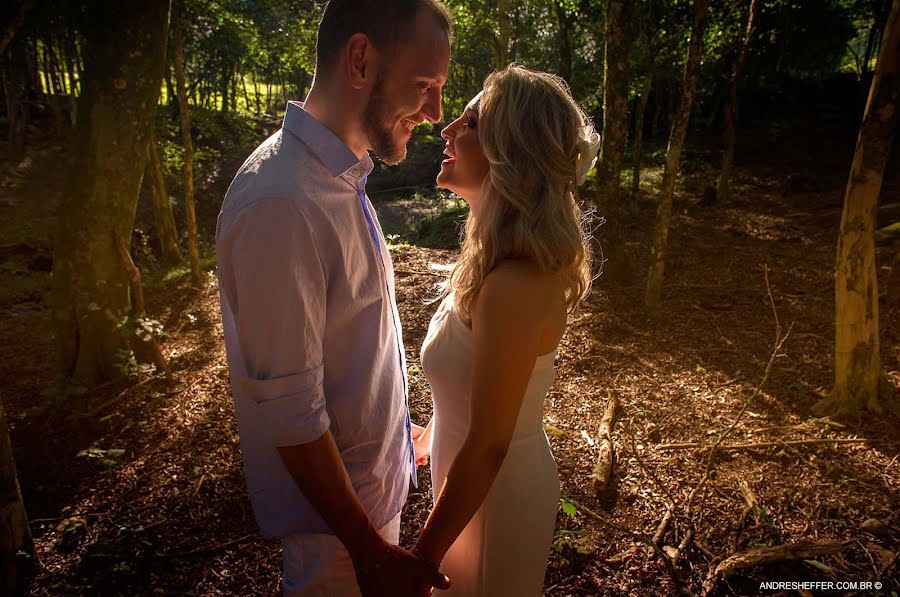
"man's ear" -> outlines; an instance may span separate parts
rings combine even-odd
[[[367,36],[362,33],[356,33],[349,38],[345,46],[345,75],[354,89],[363,89],[373,78],[375,67],[376,51]]]

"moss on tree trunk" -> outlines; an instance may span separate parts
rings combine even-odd
[[[73,164],[60,205],[54,257],[53,288],[53,313],[58,345],[59,367],[63,378],[88,386],[120,374],[123,357],[127,356],[128,340],[121,324],[130,311],[129,280],[113,243],[114,234],[126,239],[131,237],[140,185],[147,157],[147,147],[161,86],[169,8],[169,0],[156,0],[134,4],[105,2],[94,3],[90,23],[83,91],[79,101]]]
[[[629,0],[608,0],[606,4],[606,18],[604,64],[604,91],[602,139],[596,175],[597,206],[600,215],[606,219],[606,224],[598,230],[605,265],[604,269],[609,279],[623,282],[630,270],[625,251],[624,221],[626,217],[625,209],[620,200],[620,170],[627,136],[628,118],[628,66],[631,41],[630,30],[633,3]]]
[[[687,131],[693,100],[699,77],[700,62],[703,48],[703,38],[709,16],[709,0],[694,0],[692,29],[687,60],[685,66],[684,83],[680,105],[673,121],[667,149],[665,166],[651,249],[651,263],[646,283],[645,304],[649,310],[656,310],[660,304],[665,265],[665,260],[675,186],[679,169],[680,158]]]
[[[884,172],[890,153],[897,123],[897,102],[900,91],[900,0],[894,0],[887,24],[858,139],[845,195],[837,254],[835,293],[836,308],[835,385],[830,395],[816,405],[815,411],[825,414],[857,414],[862,408],[879,414],[884,409],[879,397],[882,374],[880,357],[878,292],[875,253],[875,231],[877,210]]]
[[[195,211],[193,176],[193,149],[190,126],[190,117],[184,70],[184,54],[180,20],[182,16],[179,11],[173,20],[174,70],[181,119],[182,139],[184,150],[184,157],[183,174],[185,194],[185,207],[188,251],[191,270],[192,280],[195,286],[200,287],[202,283],[202,275],[199,257],[198,234]]]
[[[147,171],[151,177],[153,208],[156,231],[159,239],[161,256],[163,262],[168,265],[174,265],[182,262],[182,255],[179,247],[177,231],[167,188],[158,149],[156,136],[151,126],[151,136],[148,146],[148,160]]]

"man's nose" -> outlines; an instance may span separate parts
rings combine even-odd
[[[433,124],[439,122],[441,119],[442,112],[441,107],[442,97],[441,90],[433,88],[428,92],[426,100],[421,110],[422,115],[430,122]]]

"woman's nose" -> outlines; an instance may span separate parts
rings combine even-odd
[[[441,137],[446,140],[450,141],[454,132],[453,128],[455,121],[447,125],[441,132]]]

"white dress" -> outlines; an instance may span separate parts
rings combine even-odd
[[[542,594],[544,576],[553,537],[560,494],[558,471],[543,427],[543,402],[555,377],[554,352],[537,357],[521,407],[509,450],[484,502],[450,549],[441,564],[442,571],[450,577],[453,586],[442,595],[473,597],[538,596]],[[472,347],[471,331],[455,311],[451,294],[441,304],[431,321],[420,354],[422,369],[431,387],[434,405],[434,415],[431,463],[433,493],[436,498],[440,493],[451,465],[465,439],[469,426],[471,390],[470,386]]]

